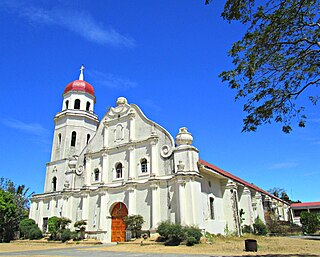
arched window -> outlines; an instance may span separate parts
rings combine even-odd
[[[52,182],[52,187],[53,191],[56,191],[57,189],[57,178],[55,177],[53,177]]]
[[[99,173],[100,175],[99,169],[95,169],[94,172],[94,179],[95,181],[99,181]]]
[[[86,106],[86,110],[89,111],[90,109],[90,103],[91,102],[87,101]]]
[[[71,146],[75,146],[76,144],[76,132],[74,131],[72,132],[71,141]]]
[[[88,144],[88,143],[90,139],[90,134],[87,134],[86,144]]]
[[[144,157],[140,162],[141,166],[141,172],[144,173],[148,172],[147,165],[147,161]]]
[[[74,109],[80,109],[80,100],[78,99],[76,99],[74,103]]]
[[[121,163],[118,163],[116,166],[116,178],[122,178],[123,174],[123,168]]]
[[[212,197],[210,197],[209,200],[210,215],[210,219],[215,219],[214,210],[214,198]]]
[[[69,105],[69,101],[68,99],[65,103],[66,109],[68,109]]]

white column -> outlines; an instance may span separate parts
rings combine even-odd
[[[129,123],[129,140],[130,142],[135,140],[135,115],[134,113],[130,113],[129,116],[130,116]]]
[[[88,227],[89,225],[89,212],[90,208],[89,201],[89,194],[86,194],[82,196],[83,198],[82,215],[82,219],[87,221]]]
[[[106,192],[103,192],[101,195],[100,213],[100,217],[99,228],[100,229],[104,231],[108,230],[107,229],[106,221],[107,217],[107,197]]]
[[[109,162],[108,164],[109,160],[109,157],[107,153],[103,153],[102,156],[103,160],[102,161],[102,182],[107,183],[108,183],[108,178]]]
[[[157,139],[153,139],[151,142],[151,173],[155,175],[158,175],[159,170],[158,163],[159,154],[158,153],[158,149],[157,145],[158,141]]]
[[[256,197],[256,202],[257,214],[261,220],[265,223],[264,210],[263,206],[261,193],[257,192],[256,191],[255,199]]]
[[[135,147],[131,146],[127,149],[129,149],[129,168],[128,179],[136,178],[136,170],[135,153],[134,148]]]
[[[187,224],[186,223],[186,209],[185,192],[185,183],[186,183],[183,179],[179,178],[177,181],[178,193],[178,203],[179,207],[180,223],[183,225]]]
[[[103,122],[104,127],[103,130],[103,147],[106,148],[108,147],[108,126],[106,121]]]
[[[136,213],[136,192],[135,185],[130,185],[127,190],[129,194],[129,203],[128,214],[131,215],[135,215]]]
[[[158,184],[154,183],[152,185],[151,183],[152,197],[152,227],[153,229],[157,228],[158,224],[160,221],[160,204],[159,189],[160,191]]]
[[[254,215],[252,205],[251,192],[248,187],[244,187],[241,197],[240,202],[240,208],[243,209],[244,213],[242,217],[240,218],[244,218],[243,224],[246,225],[252,226],[253,222],[253,217]]]
[[[201,184],[194,178],[192,178],[190,182],[191,189],[191,193],[192,203],[190,207],[192,208],[192,218],[191,220],[192,224],[199,225],[200,220],[201,208],[196,208],[201,202]]]

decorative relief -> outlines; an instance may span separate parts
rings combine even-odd
[[[54,173],[57,172],[57,167],[55,165],[52,172]]]
[[[122,141],[124,138],[124,126],[122,124],[118,124],[114,130],[114,133],[115,141]]]
[[[70,184],[68,180],[66,180],[64,184],[64,188],[67,189],[69,188]]]
[[[177,170],[178,172],[182,172],[183,171],[185,167],[184,163],[180,160],[178,165],[177,166]]]
[[[167,145],[163,145],[161,149],[161,155],[163,158],[167,158],[171,156],[172,152],[172,149]]]
[[[84,169],[83,165],[81,165],[77,168],[79,169],[76,169],[76,174],[80,176],[81,175],[82,175]]]

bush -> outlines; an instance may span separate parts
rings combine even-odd
[[[26,218],[21,221],[19,225],[20,235],[26,239],[38,239],[42,237],[42,235],[41,231],[38,227],[36,223],[33,219]],[[39,232],[40,230],[40,234]]]
[[[257,217],[257,220],[256,218],[254,225],[253,223],[254,232],[255,234],[260,235],[266,235],[268,231],[267,232],[267,227],[259,217]]]
[[[61,234],[61,241],[64,242],[65,242],[71,239],[72,237],[72,231],[71,233],[70,229],[64,229]]]
[[[36,226],[37,227],[32,227],[29,232],[29,239],[32,240],[37,239],[41,239],[42,237],[42,231]]]
[[[74,235],[74,240],[81,240],[85,238],[85,233],[87,222],[85,220],[82,220],[75,222],[74,226],[77,232],[76,231],[77,235],[75,237]]]
[[[187,239],[191,237],[195,239],[195,244],[198,244],[199,243],[202,236],[201,230],[197,227],[195,226],[186,226],[188,227],[184,227],[184,230],[185,236]]]
[[[165,245],[176,246],[174,245],[179,245],[181,242],[186,240],[187,245],[190,246],[194,245],[199,243],[202,236],[201,230],[198,227],[194,226],[188,226],[184,227],[179,224],[174,224],[168,221],[164,221],[159,224],[157,231],[164,240],[166,240]]]
[[[71,221],[70,219],[65,218],[61,217],[61,218],[55,216],[48,218],[48,230],[51,235],[50,236],[50,240],[61,240],[61,235]]]
[[[198,244],[199,242],[197,239],[191,236],[189,237],[187,237],[186,241],[186,245],[189,246],[193,246],[194,244]]]
[[[132,236],[136,238],[141,236],[141,233],[138,233],[141,231],[142,225],[144,222],[144,220],[142,216],[140,215],[130,215],[126,217],[125,217],[124,221],[128,229],[132,231]]]
[[[242,233],[248,233],[252,234],[253,232],[253,228],[249,225],[244,225],[242,228]]]
[[[320,224],[318,217],[316,214],[303,211],[300,215],[300,221],[302,225],[302,229],[304,233],[311,234],[315,233],[317,229]]]
[[[159,224],[157,231],[160,235],[162,237],[168,241],[164,244],[167,245],[179,245],[185,238],[184,232],[182,226],[179,224],[174,224],[168,221],[164,221]]]

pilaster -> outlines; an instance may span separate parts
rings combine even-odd
[[[157,182],[152,182],[152,184],[150,185],[152,192],[152,228],[155,229],[160,221],[160,201],[159,186]]]

